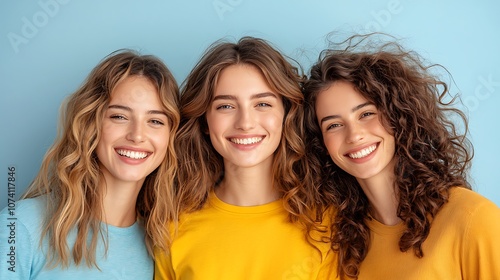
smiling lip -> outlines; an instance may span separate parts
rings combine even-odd
[[[377,148],[378,147],[378,143],[376,143],[369,146],[355,152],[345,154],[345,156],[346,156],[352,159],[361,159],[366,157],[373,153]]]
[[[251,145],[256,144],[260,142],[265,138],[261,136],[256,136],[258,137],[234,137],[228,138],[229,141],[235,144],[242,145]]]
[[[115,149],[115,151],[121,156],[132,159],[139,160],[145,159],[147,157],[152,153],[144,151],[139,151],[122,148]]]

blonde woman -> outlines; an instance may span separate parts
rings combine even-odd
[[[169,236],[166,225],[175,218],[171,185],[176,169],[176,156],[173,144],[180,117],[178,110],[178,88],[172,74],[160,60],[153,56],[143,56],[123,49],[108,56],[95,67],[84,83],[67,101],[61,123],[60,135],[45,157],[39,173],[23,197],[16,203],[15,266],[11,270],[6,252],[10,249],[5,242],[0,242],[0,279],[153,279],[153,270],[152,247],[168,248],[168,241],[164,237]],[[0,230],[2,240],[6,240],[9,233],[4,226]],[[0,221],[6,221],[10,217],[5,209],[1,212]]]

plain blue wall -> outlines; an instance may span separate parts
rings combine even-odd
[[[43,156],[55,137],[60,104],[64,97],[73,92],[82,82],[91,69],[106,55],[119,48],[132,48],[142,52],[157,55],[165,61],[180,84],[209,44],[222,37],[238,38],[245,35],[262,37],[272,42],[286,54],[298,59],[307,70],[325,44],[325,35],[334,30],[350,32],[383,31],[404,39],[404,45],[419,52],[430,61],[446,66],[453,76],[455,84],[451,92],[461,92],[470,117],[471,138],[475,146],[475,156],[472,173],[474,189],[500,205],[500,194],[496,180],[500,150],[496,146],[500,128],[495,112],[500,101],[500,5],[496,0],[458,3],[450,0],[436,1],[393,0],[385,1],[346,1],[320,0],[312,1],[284,0],[271,2],[259,0],[153,1],[134,1],[19,0],[0,2],[0,136],[0,209],[7,205],[8,166],[16,167],[16,198],[22,193],[37,172]]]

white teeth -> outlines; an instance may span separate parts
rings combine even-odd
[[[116,151],[118,152],[117,153],[123,156],[125,156],[129,158],[136,159],[142,159],[148,156],[148,153],[144,152],[129,151],[129,150],[120,149]]]
[[[246,145],[254,144],[259,142],[262,141],[263,138],[261,137],[253,137],[251,138],[241,138],[243,139],[235,138],[231,138],[230,141],[237,144]]]
[[[355,153],[351,153],[347,155],[351,158],[357,159],[365,157],[372,153],[376,148],[378,146],[375,144],[373,145],[368,147]]]

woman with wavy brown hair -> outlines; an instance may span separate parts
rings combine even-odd
[[[168,248],[168,223],[176,219],[173,195],[173,181],[177,166],[177,159],[174,147],[174,141],[180,118],[178,107],[178,89],[175,79],[162,61],[152,55],[141,55],[125,49],[113,53],[100,62],[92,71],[80,88],[67,99],[61,121],[59,136],[47,153],[37,176],[21,200],[16,203],[14,213],[4,209],[0,215],[2,222],[13,221],[15,229],[15,242],[5,248],[6,242],[1,242],[0,279],[152,279],[154,270],[152,255],[152,247]],[[1,231],[2,240],[7,240],[9,233],[3,225]],[[11,251],[15,253],[14,260],[6,253]]]
[[[176,189],[180,215],[178,230],[173,239],[170,253],[156,251],[155,279],[329,279],[328,271],[332,268],[329,251],[330,245],[320,241],[321,225],[316,219],[315,203],[319,200],[311,182],[305,159],[305,148],[303,140],[303,97],[300,86],[303,79],[293,65],[266,41],[258,38],[244,37],[235,43],[219,41],[210,47],[188,76],[181,92],[181,124],[178,137],[179,177]]]
[[[435,65],[427,66],[416,53],[404,50],[402,46],[393,41],[379,45],[368,36],[352,36],[339,47],[323,51],[318,62],[312,67],[309,81],[305,85],[308,144],[311,167],[315,172],[325,204],[334,206],[336,210],[332,225],[332,249],[338,253],[338,269],[342,278],[369,279],[496,279],[500,277],[500,239],[500,209],[487,199],[471,191],[466,176],[472,157],[472,146],[465,136],[467,132],[467,120],[464,114],[454,106],[454,98],[450,98],[447,85],[434,76]],[[463,120],[463,126],[455,125],[456,120]]]

